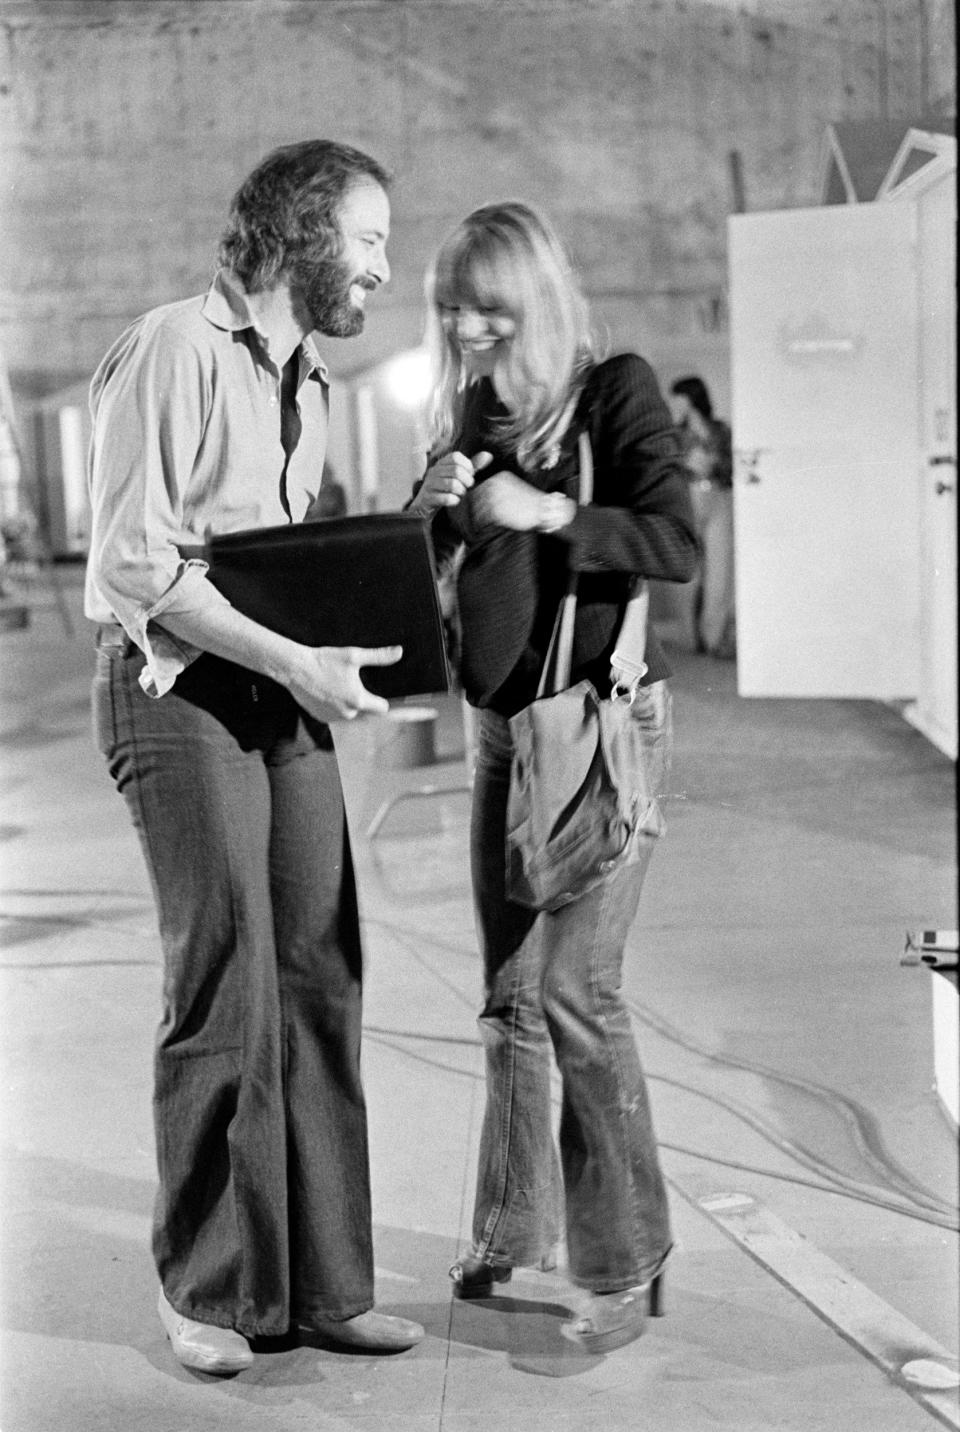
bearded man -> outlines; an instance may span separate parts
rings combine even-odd
[[[253,1361],[248,1339],[301,1332],[307,1341],[392,1353],[414,1345],[424,1333],[416,1323],[375,1312],[366,1112],[360,1072],[362,956],[354,879],[339,774],[328,723],[387,709],[360,681],[360,666],[391,664],[400,648],[306,647],[267,630],[232,607],[210,582],[202,552],[205,535],[305,520],[318,500],[326,446],[329,389],[315,334],[349,337],[362,331],[366,298],[388,280],[389,178],[378,162],[349,146],[315,139],[269,154],[238,190],[220,248],[220,267],[207,294],[154,309],[129,327],[106,355],[92,382],[91,490],[93,521],[85,611],[99,626],[93,709],[99,745],[140,837],[157,905],[164,959],[163,1008],[155,1053],[154,1114],[159,1181],[153,1235],[163,1326],[181,1363],[212,1374],[236,1373]]]

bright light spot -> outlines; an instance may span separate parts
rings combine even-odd
[[[431,391],[432,379],[429,355],[425,349],[415,349],[399,354],[387,364],[385,375],[386,385],[391,399],[399,406],[409,409],[417,409],[424,405]]]

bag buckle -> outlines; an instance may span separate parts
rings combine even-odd
[[[638,663],[623,656],[616,650],[612,655],[610,672],[611,682],[611,701],[624,701],[631,708],[636,699],[639,683],[648,670],[646,662]]]

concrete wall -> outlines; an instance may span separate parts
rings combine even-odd
[[[226,205],[239,180],[270,147],[308,135],[327,134],[367,148],[396,170],[394,281],[375,305],[362,340],[330,345],[333,370],[346,375],[416,341],[421,325],[420,286],[425,257],[458,216],[480,201],[516,194],[547,206],[565,233],[614,347],[637,346],[670,368],[705,367],[723,392],[725,377],[725,219],[736,202],[729,155],[739,153],[748,207],[773,208],[817,202],[822,131],[829,119],[913,115],[935,103],[952,108],[952,7],[941,0],[764,0],[736,4],[654,0],[66,0],[6,0],[0,7],[0,193],[0,346],[18,389],[44,391],[88,373],[123,324],[144,308],[205,287]]]

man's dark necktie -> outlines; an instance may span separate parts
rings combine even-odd
[[[284,366],[281,379],[281,410],[280,414],[281,440],[284,453],[284,464],[280,481],[280,499],[288,519],[293,520],[290,508],[287,487],[287,476],[291,457],[298,444],[302,429],[302,424],[296,399],[300,357],[298,348]]]

